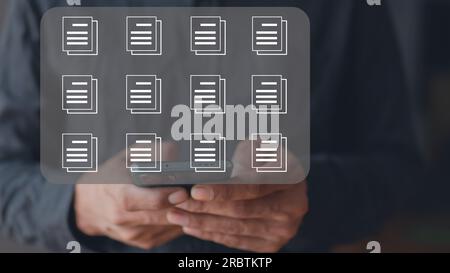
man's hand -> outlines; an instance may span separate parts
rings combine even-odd
[[[290,171],[285,174],[255,174],[251,167],[251,162],[246,158],[249,153],[250,146],[249,142],[243,142],[237,149],[233,159],[234,167],[232,180],[220,185],[197,185],[192,189],[191,194],[193,199],[185,202],[170,210],[167,216],[169,222],[180,225],[185,233],[198,238],[215,242],[233,248],[250,251],[261,252],[276,252],[295,236],[302,220],[308,210],[307,187],[305,182],[293,184],[267,184],[271,181],[275,182],[280,181],[292,183],[296,178],[302,180],[304,176],[299,162],[292,154],[288,154],[288,165]],[[266,184],[255,184],[259,182]]]
[[[168,209],[187,200],[189,196],[184,189],[173,187],[169,188],[149,189],[139,188],[133,185],[129,174],[125,168],[125,153],[121,153],[101,166],[98,173],[94,174],[87,173],[81,177],[76,185],[74,203],[77,227],[84,233],[88,235],[103,235],[130,245],[147,249],[161,245],[181,235],[182,229],[168,222],[166,216]],[[176,148],[171,144],[163,143],[163,158],[168,159],[176,154]]]

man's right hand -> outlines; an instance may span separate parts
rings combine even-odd
[[[166,216],[168,209],[187,200],[188,195],[185,189],[173,187],[148,189],[136,187],[132,182],[129,174],[123,167],[125,163],[125,153],[121,153],[101,166],[98,173],[86,173],[79,179],[75,189],[74,205],[76,218],[76,223],[79,230],[88,235],[93,236],[103,235],[132,246],[147,249],[153,248],[163,244],[183,234],[181,228],[168,222]],[[171,144],[163,143],[164,147],[163,160],[169,160],[174,158],[176,153],[176,147]],[[119,182],[123,184],[115,184]]]

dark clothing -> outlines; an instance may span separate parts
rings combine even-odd
[[[410,96],[406,90],[400,56],[391,24],[385,7],[369,8],[364,1],[340,0],[254,1],[175,1],[162,0],[134,1],[82,1],[84,6],[195,5],[215,5],[296,6],[302,8],[311,18],[311,170],[308,178],[310,209],[296,236],[282,251],[323,251],[333,244],[346,242],[366,236],[377,229],[414,188],[414,178],[420,163],[420,156],[413,124]],[[106,238],[88,238],[75,229],[72,207],[73,186],[48,184],[40,173],[39,156],[39,35],[40,19],[48,8],[67,5],[65,0],[13,0],[8,24],[3,34],[0,55],[0,227],[2,234],[21,242],[44,246],[55,251],[64,251],[68,240],[78,240],[93,251],[139,251]],[[219,245],[184,236],[152,251],[163,252],[197,252],[235,251]]]

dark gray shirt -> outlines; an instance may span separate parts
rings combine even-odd
[[[385,7],[367,8],[365,1],[351,0],[245,1],[183,1],[153,0],[131,1],[82,0],[84,6],[195,5],[261,5],[298,6],[307,12],[311,21],[311,75],[311,170],[308,179],[309,187],[310,211],[304,220],[297,235],[283,250],[288,251],[322,251],[331,245],[361,238],[380,227],[385,219],[403,202],[413,190],[420,164],[417,141],[413,126],[413,114],[410,94],[406,91],[400,57],[392,26]],[[24,243],[43,246],[54,251],[64,251],[68,241],[79,239],[87,249],[95,251],[139,251],[104,237],[89,237],[82,234],[75,228],[72,204],[74,187],[69,185],[56,185],[47,183],[39,171],[39,33],[40,20],[45,11],[53,7],[66,5],[66,0],[13,0],[8,22],[3,34],[0,53],[0,228],[2,234]],[[235,251],[219,245],[185,236],[151,251],[201,252]]]

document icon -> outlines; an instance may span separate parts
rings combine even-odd
[[[131,111],[132,114],[161,114],[161,103],[162,99],[161,90],[161,80],[155,75],[126,75],[126,109]]]
[[[282,136],[282,134],[266,133],[268,134],[252,134],[252,168],[256,169],[257,172],[287,172],[287,138]]]
[[[226,102],[226,80],[222,79],[220,75],[191,75],[190,80],[190,95],[191,99],[190,108],[197,113],[212,114],[217,114],[224,113]]]
[[[132,54],[130,55],[162,55],[162,21],[155,16],[128,16],[126,19],[127,43],[126,50]]]
[[[62,18],[62,38],[63,36],[62,46],[63,52],[67,53],[67,55],[98,55],[98,21],[93,19],[93,17],[85,16],[70,16]]]
[[[93,137],[92,133],[82,133],[78,134],[72,133],[62,133],[62,168],[66,170],[68,173],[73,172],[97,172],[98,156],[98,144],[97,137]]]
[[[218,134],[213,133],[207,134],[197,134],[193,133],[195,134],[191,134],[190,145],[190,167],[195,169],[195,172],[225,172],[226,168],[226,143],[225,138]]]
[[[222,20],[220,16],[191,16],[191,51],[198,55],[226,55],[226,44],[226,21]]]
[[[280,75],[252,75],[251,91],[252,93],[252,108],[257,111],[257,113],[286,114],[287,114],[287,79],[285,79]]]
[[[162,155],[161,146],[161,138],[153,133],[130,133],[126,135],[126,145],[127,149],[126,158],[126,168],[130,169],[133,172],[161,172],[161,153]]]
[[[92,75],[62,75],[62,109],[68,113],[66,114],[97,114],[98,110],[98,83],[97,79],[94,79]]]
[[[257,55],[288,55],[287,45],[288,41],[287,28],[288,27],[287,20],[283,20],[282,16],[252,16],[252,47],[253,51],[257,53]]]

